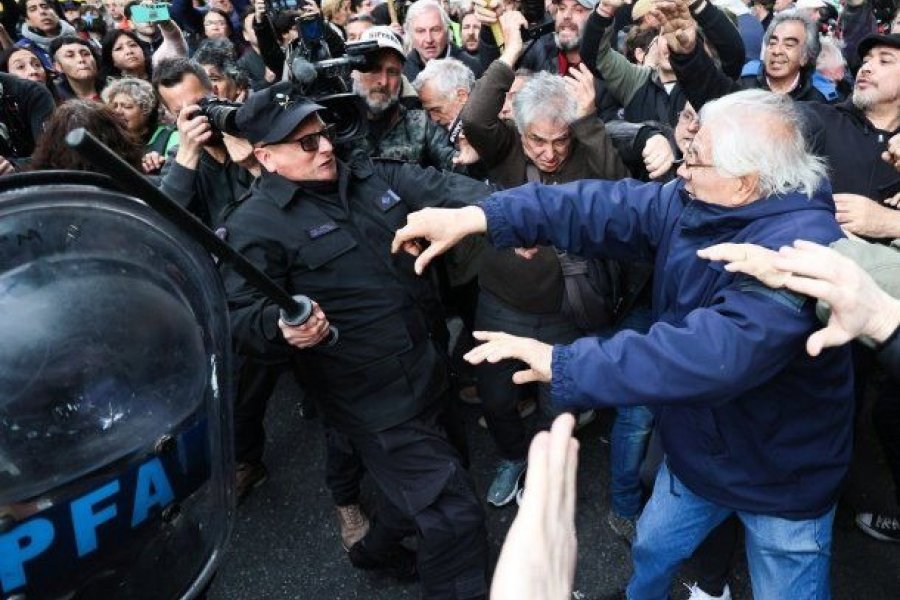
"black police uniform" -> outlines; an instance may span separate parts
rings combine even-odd
[[[338,182],[299,184],[267,172],[252,186],[250,196],[227,220],[230,244],[291,293],[303,293],[315,299],[341,335],[336,346],[299,350],[286,343],[277,326],[278,308],[226,268],[224,275],[238,350],[270,358],[297,355],[310,385],[319,390],[320,412],[328,423],[346,435],[390,507],[379,514],[370,536],[398,541],[413,520],[420,537],[417,562],[424,593],[427,598],[477,598],[485,595],[486,543],[483,512],[459,453],[449,441],[439,418],[448,400],[448,369],[432,336],[429,317],[435,296],[428,280],[414,275],[413,258],[404,253],[389,254],[394,232],[405,224],[408,213],[428,205],[459,207],[489,194],[488,185],[465,177],[406,164],[356,157],[351,165],[338,162]]]

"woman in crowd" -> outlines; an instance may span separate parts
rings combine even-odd
[[[340,35],[342,39],[345,39],[344,27],[345,27],[350,13],[349,8],[349,0],[322,0],[321,7],[322,14],[325,20],[331,24]]]
[[[169,150],[178,145],[179,136],[173,127],[159,122],[159,106],[158,99],[151,84],[141,79],[127,77],[112,81],[102,92],[102,100],[111,109],[134,140],[141,145],[143,156],[143,170],[149,174],[158,173],[163,161]]]
[[[62,169],[84,171],[94,171],[93,166],[65,143],[65,137],[73,129],[82,127],[91,133],[127,162],[136,168],[140,168],[142,151],[141,147],[133,141],[114,112],[104,104],[82,99],[72,99],[58,107],[48,122],[32,156],[29,170],[43,170]]]
[[[50,75],[39,58],[33,51],[26,47],[13,46],[4,50],[0,55],[0,70],[23,79],[31,80],[46,85],[50,79]]]
[[[223,11],[219,9],[212,8],[207,11],[203,18],[203,31],[205,39],[231,39],[233,36],[233,31],[229,15]]]
[[[104,38],[101,48],[101,61],[103,76],[108,77],[117,77],[126,76],[149,80],[151,75],[151,61],[135,32],[122,30],[114,30]]]

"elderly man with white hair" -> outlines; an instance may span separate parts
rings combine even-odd
[[[406,37],[410,46],[403,73],[409,81],[413,81],[426,64],[432,60],[451,57],[461,61],[472,70],[476,77],[480,77],[484,70],[480,60],[471,56],[462,49],[453,44],[450,39],[450,31],[451,21],[441,4],[435,0],[418,0],[409,7],[405,19],[404,26]]]
[[[826,245],[841,237],[823,161],[807,151],[796,107],[787,97],[750,89],[706,104],[701,111],[701,126],[679,170],[679,179],[667,184],[591,180],[552,186],[532,184],[492,195],[479,206],[450,211],[428,210],[412,214],[393,240],[395,250],[407,239],[426,238],[432,243],[417,259],[416,270],[466,235],[485,231],[494,246],[526,248],[545,243],[582,255],[654,260],[653,315],[656,322],[648,333],[624,332],[610,338],[588,337],[555,346],[498,332],[476,332],[484,343],[466,356],[473,363],[514,358],[525,363],[514,376],[515,383],[550,382],[552,400],[559,409],[576,410],[629,403],[654,406],[666,458],[658,473],[653,493],[639,520],[632,555],[635,570],[627,589],[629,599],[666,599],[678,567],[718,523],[735,513],[745,526],[748,563],[755,599],[828,598],[832,526],[838,494],[851,456],[853,396],[850,354],[846,348],[832,348],[812,358],[803,350],[807,337],[817,329],[814,303],[794,292],[768,289],[756,280],[698,258],[697,251],[717,242],[752,243],[776,250],[800,237]]]
[[[456,120],[467,101],[475,80],[472,70],[460,61],[452,58],[430,61],[412,82],[412,86],[418,95],[423,107],[430,119],[445,128],[449,129],[451,124]]]

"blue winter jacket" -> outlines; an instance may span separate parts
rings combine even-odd
[[[826,244],[841,237],[829,188],[820,189],[812,199],[800,194],[764,198],[742,207],[728,208],[690,199],[680,179],[664,185],[627,180],[612,182],[592,180],[553,186],[528,185],[492,195],[484,203],[490,239],[499,247],[553,246],[583,256],[654,260],[653,311],[656,323],[645,336],[628,330],[609,339],[587,338],[553,348],[551,398],[559,407],[570,409],[624,405],[653,405],[671,471],[697,494],[717,504],[737,510],[798,520],[820,516],[833,505],[850,460],[853,411],[852,375],[849,348],[830,349],[813,359],[805,351],[805,339],[818,327],[812,302],[787,290],[770,290],[752,278],[725,272],[723,265],[698,258],[695,251],[719,242],[752,242],[775,250],[800,238]]]

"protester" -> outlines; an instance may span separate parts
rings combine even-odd
[[[408,9],[404,25],[405,33],[411,47],[403,68],[403,74],[412,82],[428,62],[435,59],[451,57],[461,61],[479,78],[484,70],[480,61],[469,56],[465,51],[451,43],[449,34],[450,20],[442,6],[434,0],[418,0]]]
[[[251,89],[257,90],[267,86],[275,81],[275,73],[267,67],[261,55],[258,39],[253,25],[255,18],[255,10],[248,7],[247,11],[242,20],[244,38],[247,42],[247,48],[237,61],[237,66],[246,73],[249,78]]]
[[[125,77],[114,80],[105,87],[101,95],[104,103],[111,107],[127,130],[144,147],[144,156],[142,166],[145,173],[157,174],[169,152],[179,144],[179,136],[174,127],[159,122],[159,102],[151,84],[143,79]]]
[[[137,35],[133,31],[119,30],[114,30],[106,36],[101,47],[101,64],[104,78],[126,76],[149,80],[151,73],[150,57],[146,52]]]
[[[48,72],[38,56],[31,49],[17,46],[13,46],[4,50],[0,56],[0,71],[14,75],[19,78],[34,81],[42,84],[47,85],[50,80]]]
[[[527,364],[512,375],[515,383],[548,382],[555,406],[572,409],[628,403],[655,405],[666,458],[639,522],[632,556],[634,571],[626,593],[633,598],[667,598],[676,570],[715,525],[735,513],[743,524],[754,597],[827,596],[831,535],[835,505],[850,459],[853,398],[850,357],[847,349],[832,349],[812,359],[798,352],[816,322],[813,307],[797,294],[774,291],[709,267],[693,253],[713,241],[745,241],[773,248],[792,242],[799,228],[812,240],[827,244],[842,236],[828,209],[831,205],[823,162],[807,152],[801,130],[801,117],[788,98],[763,91],[746,91],[711,102],[701,110],[701,126],[679,172],[680,180],[668,185],[594,181],[554,186],[531,185],[496,194],[478,206],[454,211],[431,210],[413,214],[394,239],[394,251],[410,239],[423,238],[432,242],[416,260],[416,272],[466,233],[485,232],[496,246],[525,248],[549,241],[586,255],[656,256],[653,308],[658,321],[645,336],[628,331],[606,340],[587,338],[555,346],[499,332],[475,333],[485,343],[466,355],[475,364],[516,358]]]
[[[514,77],[513,68],[524,49],[519,29],[525,18],[513,10],[500,16],[506,44],[500,58],[475,85],[461,116],[466,137],[488,171],[489,178],[504,187],[513,187],[529,181],[563,183],[586,177],[616,179],[628,174],[596,114],[593,80],[585,67],[574,71],[569,79],[543,72],[532,77],[517,94],[513,106],[515,124],[501,121],[498,115]],[[554,247],[544,246],[528,259],[511,251],[487,250],[479,276],[480,292],[474,327],[514,331],[552,342],[569,343],[583,333],[571,315],[561,312],[565,291],[562,260]],[[478,394],[483,403],[486,421],[501,457],[486,499],[493,506],[504,506],[515,498],[521,486],[529,437],[518,411],[523,394],[508,381],[516,365],[507,362],[496,365],[483,365],[476,369]],[[545,420],[555,415],[548,403],[548,388],[541,387],[538,396]]]
[[[129,135],[112,109],[101,103],[80,99],[73,99],[58,107],[44,128],[44,132],[36,146],[29,165],[30,170],[64,170],[93,171],[93,165],[65,143],[66,136],[74,128],[82,127],[91,133],[125,161],[135,168],[141,168],[141,149]]]
[[[52,56],[50,49],[51,42],[61,36],[74,36],[77,32],[69,23],[60,20],[51,3],[46,0],[19,0],[18,6],[20,13],[25,17],[21,32],[22,37],[34,42],[37,48],[44,53],[48,58]]]
[[[54,67],[59,74],[55,88],[57,97],[62,101],[77,98],[91,100],[100,100],[99,93],[103,86],[103,80],[98,68],[98,58],[91,44],[74,35],[64,35],[54,39],[50,46],[50,53],[54,61]]]
[[[193,56],[193,60],[202,66],[206,72],[212,84],[212,92],[214,96],[233,102],[238,102],[244,99],[250,87],[250,82],[247,73],[240,69],[235,62],[235,50],[233,44],[227,39],[207,39],[199,46]]]
[[[422,103],[423,108],[431,120],[448,129],[456,119],[467,101],[472,87],[475,81],[474,75],[468,67],[456,59],[448,58],[430,61],[418,75],[412,84]]]
[[[345,28],[347,37],[346,39],[348,43],[359,41],[364,31],[375,25],[374,20],[368,14],[365,13],[361,14],[354,14],[349,17]]]

